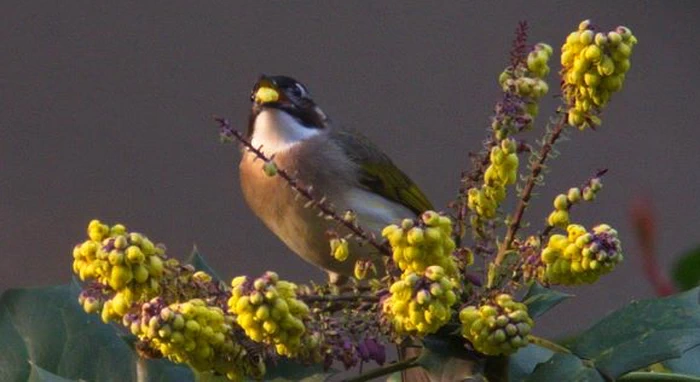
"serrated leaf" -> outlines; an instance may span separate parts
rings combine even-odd
[[[196,270],[205,272],[209,274],[214,280],[218,281],[222,280],[210,265],[206,262],[204,258],[199,251],[195,244],[190,254],[184,262],[193,266]]]
[[[535,318],[540,316],[554,307],[563,301],[574,296],[565,293],[547,288],[534,281],[530,286],[527,293],[523,299],[523,303],[528,306],[528,312],[531,317]]]
[[[611,314],[580,335],[571,345],[572,352],[581,357],[592,361],[598,369],[611,378],[615,378],[631,371],[640,369],[651,364],[679,357],[686,351],[700,344],[700,287],[689,291],[665,298],[653,299],[631,303],[625,307]]]
[[[118,335],[114,327],[102,323],[98,315],[87,315],[77,301],[77,289],[75,285],[6,290],[0,298],[0,381],[25,381],[43,371],[68,379],[92,381],[113,381],[136,380],[137,370],[136,365],[138,358]],[[147,360],[142,370],[148,373],[149,381],[193,380],[190,369],[162,360]]]
[[[676,285],[683,290],[687,290],[696,287],[700,285],[700,247],[698,247],[693,250],[687,252],[676,262],[672,274],[673,279]]]
[[[142,362],[146,365],[144,370],[147,374],[146,380],[150,382],[188,381],[192,381],[196,380],[192,369],[187,366],[180,364],[176,364],[165,359],[150,359],[148,360],[136,358],[136,362]]]
[[[31,372],[28,382],[76,382],[76,380],[68,379],[62,377],[47,371],[36,365],[30,362]]]
[[[509,380],[512,382],[525,381],[539,363],[545,362],[551,358],[554,354],[551,350],[532,344],[529,345],[519,350],[509,358]]]
[[[29,366],[27,362],[28,358],[28,352],[21,335],[17,331],[12,321],[12,316],[0,297],[0,337],[3,341],[0,341],[0,381],[23,381],[28,380],[30,372]]]
[[[146,380],[150,382],[167,381],[226,381],[226,377],[205,373],[195,373],[186,366],[178,365],[163,359],[141,359],[132,349],[133,336],[125,335],[113,326],[102,323],[98,315],[85,313],[77,301],[80,286],[75,283],[62,286],[7,290],[0,297],[0,381],[64,381],[69,380],[100,381]],[[268,368],[266,380],[318,382],[326,380],[335,370],[323,371],[321,366],[307,366],[282,359],[277,366]]]
[[[700,376],[700,346],[698,346],[686,352],[679,358],[670,360],[663,362],[663,365],[672,371],[678,373],[688,374],[693,375]]]
[[[604,382],[605,380],[601,374],[596,369],[586,365],[582,359],[574,355],[570,354],[556,353],[548,361],[538,364],[532,374],[525,380],[531,382],[558,382],[562,381],[579,382]]]
[[[464,347],[464,343],[462,339],[453,337],[437,336],[428,336],[423,339],[423,349],[416,363],[428,372],[431,381],[438,382],[460,381],[471,376],[475,367],[475,362],[473,358],[469,358],[469,354]]]

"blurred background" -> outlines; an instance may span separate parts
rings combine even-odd
[[[538,322],[537,332],[546,336],[583,328],[631,300],[655,295],[642,274],[640,252],[629,216],[630,203],[639,196],[652,201],[657,214],[658,250],[662,267],[669,268],[677,256],[698,243],[700,109],[696,95],[700,84],[699,2],[556,2],[550,1],[422,3],[396,2],[170,2],[4,1],[0,9],[0,288],[57,284],[71,280],[72,246],[84,239],[87,223],[95,217],[111,224],[118,222],[168,245],[168,254],[184,259],[195,244],[222,276],[257,274],[272,268],[293,281],[324,280],[322,273],[296,257],[251,214],[240,194],[237,169],[239,154],[236,146],[219,144],[213,114],[229,117],[239,129],[246,129],[250,89],[259,74],[288,74],[306,83],[320,106],[339,124],[358,128],[378,144],[420,185],[438,207],[454,199],[461,170],[468,167],[468,152],[480,149],[499,90],[496,78],[506,65],[515,27],[520,19],[529,21],[530,43],[545,41],[558,48],[568,33],[587,17],[606,31],[622,24],[630,27],[639,40],[623,91],[612,98],[599,131],[571,132],[571,139],[558,145],[562,155],[552,162],[546,181],[526,218],[539,230],[554,195],[588,179],[598,168],[610,169],[597,202],[576,207],[573,219],[589,226],[604,221],[619,229],[627,258],[617,271],[594,285],[570,290],[577,296]],[[541,106],[537,130],[526,136],[533,141],[542,133],[546,117],[556,104],[552,96]],[[557,76],[550,75],[550,95],[557,94]],[[560,69],[555,57],[552,74]]]

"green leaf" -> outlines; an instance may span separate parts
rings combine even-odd
[[[672,273],[672,276],[676,285],[683,290],[687,290],[696,287],[700,285],[700,247],[698,247],[693,250],[687,252],[677,261]]]
[[[564,300],[574,296],[572,295],[550,289],[543,286],[536,282],[531,284],[529,289],[522,302],[528,307],[528,314],[533,318],[540,316]]]
[[[473,357],[464,347],[464,342],[461,338],[434,335],[423,338],[423,343],[424,347],[416,363],[424,368],[428,373],[431,381],[460,381],[469,377],[474,369],[474,365],[475,361]]]
[[[182,381],[219,382],[227,381],[226,377],[205,373],[194,372],[187,367],[162,359],[150,360],[142,359],[132,350],[134,337],[126,334],[115,326],[102,323],[98,315],[85,313],[78,303],[79,284],[73,283],[69,285],[51,287],[8,290],[0,296],[0,381],[39,381],[62,382],[74,380],[95,381],[122,381],[139,380],[138,376],[150,382]],[[326,380],[335,370],[323,371],[322,366],[308,366],[282,359],[275,367],[268,367],[267,381],[297,381],[314,382]]]
[[[30,371],[27,361],[29,356],[22,337],[16,329],[12,321],[12,316],[6,305],[1,302],[5,299],[0,297],[0,337],[2,340],[0,342],[0,381],[23,381],[28,380]]]
[[[525,381],[539,363],[545,362],[551,358],[555,353],[550,350],[530,343],[529,345],[521,349],[516,353],[509,357],[509,380],[514,382],[519,381]]]
[[[526,381],[537,382],[558,382],[562,381],[601,382],[605,381],[602,375],[595,369],[585,364],[583,360],[576,356],[571,354],[557,353],[547,361],[536,366],[535,370]]]
[[[136,364],[139,359],[126,343],[119,338],[118,333],[113,326],[102,323],[98,315],[87,315],[77,301],[78,290],[74,284],[50,287],[6,290],[0,298],[0,380],[7,381],[41,380],[42,375],[54,375],[73,380],[106,381],[136,380],[137,371]],[[148,373],[149,381],[192,380],[192,374],[189,369],[163,360],[147,360],[142,370]]]
[[[225,376],[221,375],[216,375],[211,372],[200,372],[193,369],[192,371],[194,375],[194,381],[199,382],[230,382]]]
[[[634,302],[608,316],[583,333],[569,345],[574,355],[568,356],[556,355],[547,362],[539,365],[533,375],[543,376],[549,373],[559,373],[561,369],[569,368],[577,372],[581,370],[595,368],[608,378],[615,379],[626,373],[666,360],[679,357],[688,350],[700,344],[700,287],[671,297]],[[577,356],[585,360],[577,363],[570,358]]]
[[[672,371],[678,373],[688,374],[693,375],[700,376],[700,346],[698,346],[686,352],[679,358],[670,360],[663,362],[663,365]]]
[[[334,369],[330,369],[324,372],[322,365],[304,365],[289,359],[281,358],[276,365],[268,371],[265,377],[265,381],[283,382],[288,381],[313,382],[321,382],[325,381],[331,376],[338,372]]]
[[[187,259],[185,261],[186,264],[191,264],[196,270],[205,272],[212,276],[213,280],[220,281],[222,280],[214,270],[205,260],[203,256],[200,253],[196,245],[195,245]]]
[[[75,382],[75,380],[67,379],[47,371],[36,365],[30,362],[31,369],[31,373],[28,381],[31,382]]]
[[[613,380],[631,371],[638,370],[651,364],[678,357],[688,350],[700,344],[700,287],[671,297],[634,302],[623,308],[609,315],[570,343],[573,355],[557,354],[548,361],[537,366],[529,380],[548,380],[553,375],[555,380],[566,373],[583,378],[593,378],[594,372]]]

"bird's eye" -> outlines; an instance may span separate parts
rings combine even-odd
[[[294,84],[289,87],[289,91],[294,97],[299,98],[304,98],[307,96],[307,92],[303,85],[297,83],[295,84]]]

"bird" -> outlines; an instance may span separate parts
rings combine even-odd
[[[326,198],[338,212],[351,211],[360,226],[377,236],[385,226],[408,218],[414,218],[427,210],[433,209],[432,204],[418,186],[383,152],[359,131],[335,124],[313,100],[307,87],[299,81],[284,75],[261,75],[253,87],[250,98],[252,104],[246,136],[253,147],[258,148],[269,158],[273,158],[274,165],[293,175],[303,186],[311,186],[311,192],[315,200]],[[244,198],[251,209],[276,236],[301,258],[327,272],[331,283],[340,285],[352,275],[356,260],[370,260],[381,274],[383,267],[381,256],[376,249],[355,240],[349,240],[349,258],[345,261],[337,261],[331,254],[327,231],[336,229],[341,236],[350,232],[338,228],[338,224],[321,216],[312,208],[279,176],[270,176],[262,170],[266,163],[244,148],[239,166],[240,182]]]

